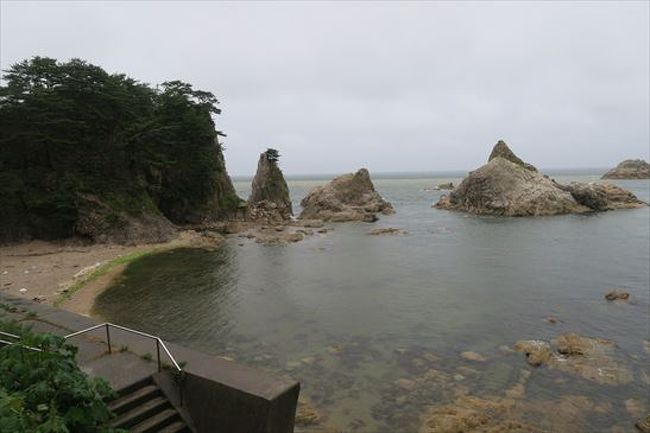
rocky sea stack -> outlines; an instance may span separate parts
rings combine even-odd
[[[628,191],[614,185],[589,183],[572,183],[568,185],[561,185],[548,177],[539,173],[532,165],[525,163],[514,154],[503,141],[499,141],[495,146],[487,164],[470,173],[459,186],[447,195],[443,195],[435,207],[442,209],[461,211],[483,215],[514,216],[536,216],[611,210],[616,209],[640,207],[646,205]]]
[[[367,169],[363,168],[352,174],[348,174],[337,177],[327,184],[315,187],[301,202],[303,209],[300,215],[300,219],[318,219],[335,222],[358,221],[373,222],[377,220],[377,213],[386,215],[394,213],[393,207],[389,202],[385,201],[375,189]]]
[[[279,153],[274,149],[270,149],[260,154],[257,171],[252,183],[252,191],[248,203],[248,217],[252,220],[258,221],[261,220],[268,222],[281,222],[290,220],[293,214],[292,205],[289,194],[289,190],[281,170],[278,165]]]
[[[630,159],[621,162],[614,168],[605,173],[602,177],[602,179],[650,179],[650,164],[644,160],[638,159],[634,160]]]

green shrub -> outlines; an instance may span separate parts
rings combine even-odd
[[[75,360],[77,349],[73,346],[66,344],[64,339],[50,334],[36,334],[14,325],[0,323],[0,329],[20,335],[20,343],[0,348],[0,432],[25,433],[114,433],[121,431],[107,427],[107,423],[113,416],[104,401],[116,396],[104,379],[90,378],[80,370]],[[42,351],[30,350],[22,346],[37,348]]]

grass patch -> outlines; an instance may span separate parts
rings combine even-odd
[[[159,251],[158,249],[155,248],[143,251],[138,251],[118,257],[103,264],[87,274],[80,277],[70,286],[66,292],[61,294],[53,303],[54,307],[58,307],[71,298],[76,293],[92,281],[104,275],[116,266],[130,263],[136,260],[152,254]]]

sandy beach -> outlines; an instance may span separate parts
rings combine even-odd
[[[49,304],[90,317],[94,300],[114,279],[119,277],[130,261],[151,253],[170,249],[186,247],[213,248],[222,242],[223,237],[215,234],[205,234],[190,230],[180,231],[177,238],[165,243],[130,245],[100,244],[85,244],[79,241],[54,242],[36,241],[0,246],[0,291],[11,295],[18,296]]]

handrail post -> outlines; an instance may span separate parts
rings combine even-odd
[[[107,322],[105,325],[106,330],[106,334],[108,346],[108,353],[111,354],[112,354],[111,342],[110,337],[109,325]]]
[[[157,337],[156,339],[156,343],[157,357],[158,368],[158,372],[161,372],[161,367],[160,348],[160,341]]]

